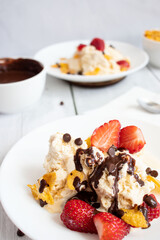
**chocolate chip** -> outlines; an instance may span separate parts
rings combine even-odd
[[[61,100],[60,105],[64,105],[64,102],[62,101]]]
[[[149,195],[145,195],[143,199],[146,204],[150,207],[152,208],[156,208],[157,207],[157,203],[155,199],[151,196]]]
[[[17,236],[21,237],[25,236],[25,235],[19,228],[17,231]]]
[[[151,171],[151,168],[148,167],[146,170],[147,175],[149,175]]]
[[[82,145],[83,142],[81,138],[76,138],[78,139],[75,139],[74,143],[78,146]]]
[[[152,170],[150,173],[151,176],[155,178],[158,176],[158,172],[156,170]]]
[[[49,186],[45,180],[43,178],[40,182],[39,193],[43,193],[45,187],[48,186]]]
[[[41,198],[39,201],[41,207],[45,207],[43,206],[47,205],[47,202],[42,200]]]
[[[70,142],[71,138],[71,135],[67,133],[66,132],[63,136],[64,143],[65,142]]]

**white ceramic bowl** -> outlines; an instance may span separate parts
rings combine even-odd
[[[13,113],[21,111],[25,108],[33,104],[37,101],[38,101],[42,94],[45,86],[46,78],[46,72],[44,67],[41,63],[37,61],[38,63],[42,65],[42,69],[39,73],[34,76],[24,80],[16,82],[10,83],[0,83],[0,113]]]
[[[160,42],[153,40],[146,38],[148,37],[143,36],[143,47],[144,49],[148,54],[150,58],[150,63],[154,66],[160,68]]]

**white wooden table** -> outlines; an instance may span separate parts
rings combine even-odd
[[[68,116],[79,114],[92,109],[97,108],[109,102],[116,97],[124,93],[130,89],[134,86],[140,86],[152,91],[156,93],[160,93],[160,70],[156,70],[149,66],[138,72],[126,78],[117,84],[100,88],[88,88],[78,87],[61,80],[58,80],[47,75],[47,80],[45,92],[39,102],[25,111],[21,113],[12,115],[0,115],[0,162],[2,162],[4,157],[13,144],[18,140],[24,135],[33,129],[39,126],[48,122]],[[20,238],[16,236],[17,228],[9,219],[0,205],[0,240],[17,240]],[[64,101],[64,105],[60,105],[60,101]],[[26,236],[22,238],[27,240],[30,239]]]

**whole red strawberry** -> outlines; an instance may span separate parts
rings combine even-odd
[[[84,44],[79,44],[77,48],[78,51],[80,51],[85,47],[87,46]]]
[[[119,139],[119,135],[121,126],[119,121],[117,120],[112,120],[107,123],[105,123],[101,126],[99,128],[95,129],[91,137],[91,145],[96,147],[105,152],[113,145],[117,147],[118,147]]]
[[[131,154],[134,153],[139,152],[144,146],[146,142],[145,140],[142,132],[141,129],[135,126],[128,126],[121,129],[120,134],[120,139],[119,146],[120,148],[124,148],[128,150]]]
[[[160,217],[160,205],[157,200],[155,196],[152,194],[148,196],[145,196],[145,202],[143,202],[142,206],[146,208],[147,208],[148,212],[148,221],[151,222],[152,220]],[[154,203],[154,199],[155,201],[157,204]],[[149,205],[147,203],[148,201],[149,203]],[[152,205],[152,207],[150,206],[148,206],[150,205]],[[153,197],[153,201],[152,199]],[[150,203],[151,201],[151,204]]]
[[[94,222],[98,232],[99,238],[101,240],[119,240],[123,239],[126,235],[128,235],[130,231],[130,226],[122,220],[111,214],[106,212],[96,214],[93,218]]]
[[[104,40],[103,40],[99,38],[95,38],[91,41],[90,45],[94,46],[97,50],[104,51],[105,47],[105,43]]]
[[[81,200],[74,199],[67,202],[60,217],[65,226],[70,229],[74,231],[89,233],[97,233],[97,231],[94,224],[93,219],[95,208],[94,208],[87,203]]]

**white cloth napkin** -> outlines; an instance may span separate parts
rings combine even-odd
[[[149,91],[139,87],[135,87],[131,89],[131,90],[117,98],[100,108],[90,111],[84,113],[85,115],[96,116],[94,115],[104,116],[102,115],[108,116],[112,116],[112,119],[121,116],[119,117],[124,117],[126,116],[130,118],[135,118],[139,120],[143,120],[158,125],[160,125],[160,114],[153,114],[146,111],[142,109],[139,105],[137,101],[138,98],[148,98],[152,100],[156,100],[160,103],[160,95]]]

